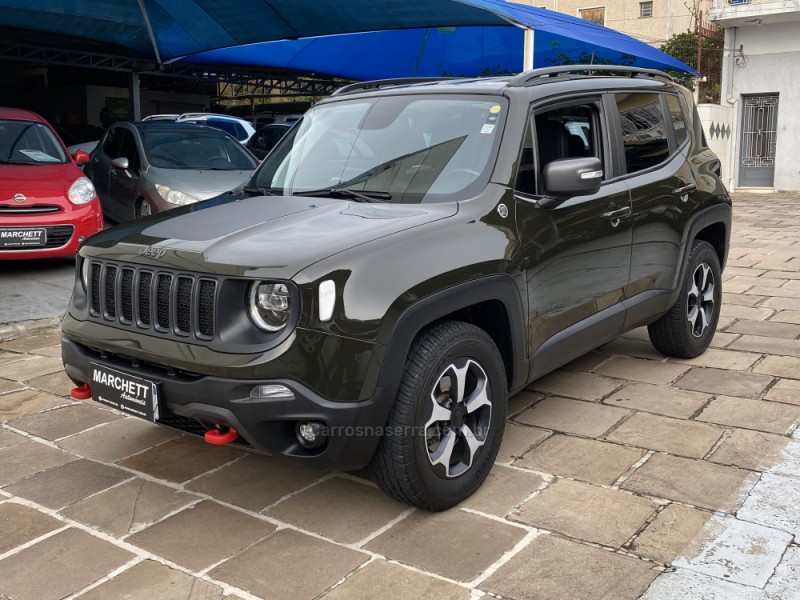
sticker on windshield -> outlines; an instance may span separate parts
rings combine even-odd
[[[489,110],[490,110],[490,113],[495,114],[499,113],[501,110],[501,106],[498,104],[494,104],[496,105],[491,106]]]
[[[27,149],[21,149],[20,152],[26,156],[36,161],[41,162],[58,162],[59,159],[39,150]]]
[[[479,134],[485,135],[493,134],[492,133],[495,127],[495,125],[490,123],[485,123],[481,129]]]

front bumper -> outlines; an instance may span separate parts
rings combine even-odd
[[[159,424],[200,436],[219,424],[234,427],[240,436],[232,445],[253,452],[290,457],[317,468],[343,470],[357,470],[368,464],[382,435],[394,394],[392,390],[378,387],[370,398],[359,402],[330,402],[298,382],[286,379],[253,380],[189,374],[168,367],[94,349],[62,337],[62,357],[67,375],[77,383],[90,383],[90,363],[96,363],[154,381],[159,387],[160,411]],[[300,444],[296,434],[296,428],[299,421],[319,421],[325,424],[328,438],[323,447],[311,449]],[[294,392],[294,399],[265,400],[251,398],[250,393],[254,386],[273,383],[285,386]]]

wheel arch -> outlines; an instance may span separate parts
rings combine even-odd
[[[502,357],[510,390],[516,390],[527,382],[528,366],[525,357],[525,331],[523,306],[518,286],[509,275],[492,275],[456,285],[421,299],[404,310],[393,326],[379,380],[379,385],[395,387],[400,381],[411,345],[421,331],[433,324],[448,320],[456,320],[471,323],[484,330],[495,342]]]

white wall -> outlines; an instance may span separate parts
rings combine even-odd
[[[741,99],[743,95],[756,94],[779,94],[776,158],[774,185],[774,190],[800,190],[800,163],[797,158],[800,141],[800,80],[800,22],[794,22],[732,28],[726,31],[726,47],[741,48],[745,60],[730,57],[731,63],[723,74],[722,93],[723,102],[730,102],[734,107],[732,118],[734,148],[729,163],[734,182],[738,185],[738,151],[741,141]]]
[[[209,96],[205,95],[146,90],[141,90],[141,113],[142,117],[152,114],[165,113],[197,112],[208,109],[211,100]],[[87,119],[90,124],[100,125],[99,115],[101,108],[105,106],[106,98],[129,98],[129,90],[125,88],[98,86],[86,86]]]
[[[722,175],[722,180],[728,189],[732,189],[732,176],[730,163],[733,145],[733,107],[710,104],[699,104],[697,108],[704,130],[709,147],[720,159]]]

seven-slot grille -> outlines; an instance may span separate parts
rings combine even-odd
[[[115,322],[120,325],[140,328],[160,333],[209,340],[215,336],[215,310],[217,281],[210,278],[156,269],[96,262],[91,262],[89,274],[89,298],[91,315],[96,318]]]

